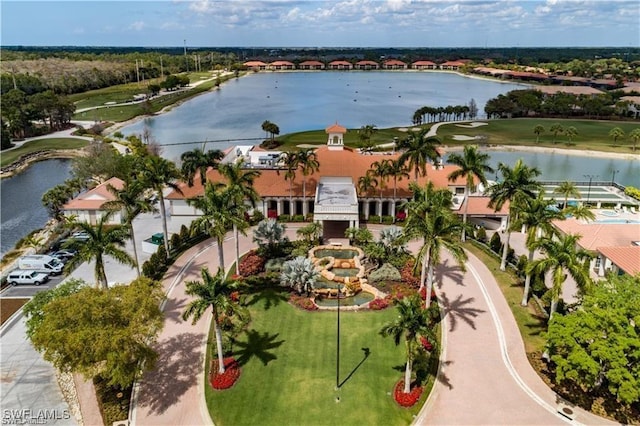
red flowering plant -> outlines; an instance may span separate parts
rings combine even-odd
[[[371,301],[368,306],[370,310],[381,310],[386,309],[389,305],[389,299],[388,297],[386,298],[378,298]]]
[[[256,252],[251,252],[246,255],[240,262],[239,268],[239,272],[242,277],[247,277],[256,275],[264,271],[265,259]]]
[[[312,311],[319,310],[317,306],[310,298],[298,295],[294,293],[291,293],[289,300],[290,303],[298,307],[308,311]]]
[[[227,389],[233,386],[239,378],[241,371],[240,366],[236,360],[232,357],[224,358],[224,365],[225,369],[224,373],[219,373],[218,368],[218,360],[216,359],[212,360],[210,375],[210,383],[213,388],[219,390]]]
[[[390,291],[390,296],[392,299],[401,300],[406,297],[416,293],[415,289],[403,283],[392,284]]]
[[[413,259],[408,262],[400,269],[400,273],[402,282],[414,288],[418,288],[420,283],[419,278],[415,276],[413,271],[415,262]]]
[[[422,336],[420,338],[420,342],[422,346],[425,350],[429,352],[433,350],[433,346],[431,342],[426,337]]]
[[[422,300],[426,300],[426,287],[423,287],[419,292],[422,299]],[[432,302],[437,300],[435,289],[432,288],[431,293],[431,300]]]
[[[420,398],[423,391],[423,387],[419,386],[415,386],[411,389],[409,393],[404,393],[404,380],[400,380],[395,386],[394,391],[394,398],[397,403],[403,407],[410,407],[414,405]]]

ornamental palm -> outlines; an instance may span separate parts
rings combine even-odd
[[[297,159],[296,163],[301,169],[303,176],[303,206],[307,206],[306,205],[306,177],[314,172],[319,170],[320,165],[317,159],[317,155],[312,148],[307,149],[299,151],[297,154]],[[303,208],[303,214],[304,212],[304,207]]]
[[[202,215],[193,222],[195,228],[205,232],[215,239],[218,249],[219,263],[219,267],[225,270],[224,254],[223,243],[226,232],[234,225],[242,226],[244,219],[234,207],[234,194],[227,190],[222,190],[212,183],[206,182],[204,196],[188,199],[187,203],[202,212]]]
[[[476,146],[469,145],[464,147],[463,156],[453,152],[449,157],[448,162],[460,167],[448,175],[449,181],[453,181],[460,177],[466,178],[465,193],[465,204],[463,216],[463,222],[466,226],[468,213],[469,195],[475,186],[475,182],[474,178],[478,180],[486,187],[487,183],[485,173],[493,173],[494,169],[488,165],[490,155],[478,152]],[[461,237],[463,242],[465,241],[465,229],[463,228]]]
[[[379,162],[377,161],[371,164],[371,169],[367,173],[371,172],[372,177],[376,180],[379,191],[380,202],[382,205],[382,199],[383,191],[386,187],[386,182],[388,178],[390,171],[392,160],[384,160]],[[382,213],[380,216],[380,223],[382,223]]]
[[[624,130],[619,127],[615,127],[610,130],[608,135],[613,139],[614,142],[614,146],[616,144],[618,139],[623,138],[624,138],[625,134]]]
[[[199,174],[201,183],[204,187],[206,180],[206,172],[209,167],[216,167],[221,159],[224,157],[224,153],[219,150],[210,150],[205,153],[202,149],[196,149],[182,153],[181,158],[182,163],[181,170],[183,176],[186,180],[189,187],[193,186],[196,174]]]
[[[638,128],[633,130],[629,133],[629,137],[633,143],[633,150],[634,152],[636,150],[636,146],[640,140],[640,128]]]
[[[107,222],[114,212],[108,212],[102,215],[95,226],[85,222],[74,222],[72,226],[79,229],[88,235],[87,240],[72,240],[63,246],[65,248],[70,248],[77,251],[77,255],[73,257],[65,267],[69,270],[73,270],[80,263],[95,260],[95,270],[96,288],[108,289],[108,284],[104,264],[103,256],[108,255],[112,257],[119,263],[132,266],[136,265],[135,260],[124,250],[125,242],[128,236],[128,230],[126,226],[120,225],[108,225]]]
[[[538,234],[542,232],[547,236],[552,236],[555,229],[552,224],[553,220],[564,219],[564,214],[552,208],[554,200],[545,200],[544,195],[544,191],[540,191],[536,198],[524,197],[518,206],[518,216],[513,223],[513,228],[525,227],[527,231],[526,242],[526,246],[529,250],[528,257],[528,263],[532,263]],[[527,305],[531,279],[531,273],[526,273],[524,293],[521,304],[525,306]]]
[[[404,335],[407,361],[406,361],[404,381],[404,393],[410,393],[410,389],[412,373],[412,366],[418,342],[420,336],[428,337],[430,342],[436,342],[431,329],[430,312],[421,308],[421,301],[418,295],[414,295],[395,302],[398,312],[397,318],[392,322],[385,324],[380,331],[381,336],[393,336],[396,345],[399,345],[402,338]]]
[[[393,161],[389,160],[389,166],[387,172],[388,176],[392,177],[394,185],[393,190],[393,195],[394,207],[396,203],[397,193],[397,183],[400,179],[400,182],[404,177],[409,178],[409,174],[406,168],[403,163],[398,160]],[[394,215],[394,221],[395,219],[395,213]]]
[[[123,188],[119,190],[108,184],[108,190],[115,196],[114,200],[105,203],[102,207],[106,209],[116,211],[121,210],[124,212],[123,219],[124,223],[129,229],[131,239],[133,247],[134,257],[136,264],[137,276],[140,277],[140,269],[134,230],[133,225],[133,221],[140,213],[151,212],[155,210],[150,198],[145,193],[145,189],[142,183],[136,180],[133,180],[124,184]]]
[[[523,161],[519,158],[512,169],[504,163],[499,163],[498,170],[502,175],[503,181],[497,183],[488,188],[490,199],[489,206],[493,208],[498,212],[507,201],[511,202],[510,206],[507,226],[505,230],[507,235],[503,250],[500,268],[503,272],[506,268],[507,256],[511,234],[510,223],[517,215],[517,208],[513,206],[521,199],[525,197],[535,197],[537,192],[541,189],[541,184],[534,179],[541,173],[537,168],[526,166]]]
[[[218,360],[218,372],[221,374],[225,372],[223,351],[222,344],[222,334],[221,323],[224,316],[240,315],[244,315],[244,311],[241,306],[234,302],[230,295],[234,291],[238,288],[238,282],[224,279],[224,270],[220,267],[215,276],[212,276],[207,268],[202,268],[201,273],[202,281],[190,281],[186,282],[186,294],[195,297],[187,306],[181,317],[186,321],[190,316],[194,325],[202,316],[210,306],[213,318]]]
[[[239,161],[234,164],[227,163],[220,166],[219,170],[221,175],[227,179],[226,188],[232,195],[233,210],[237,212],[242,219],[245,219],[246,207],[245,202],[247,201],[255,208],[256,203],[260,198],[253,185],[256,178],[260,176],[260,171],[254,170],[243,170]],[[233,231],[235,244],[236,266],[236,274],[239,274],[239,263],[240,259],[239,246],[239,232],[246,236],[247,221],[243,220],[241,226],[237,223],[233,223]]]
[[[527,273],[544,274],[551,272],[553,281],[552,292],[552,300],[550,310],[550,320],[557,308],[558,301],[562,290],[562,286],[566,279],[568,273],[576,282],[582,293],[586,292],[592,283],[588,273],[589,263],[593,256],[589,251],[579,248],[578,243],[581,236],[568,234],[559,236],[555,238],[545,237],[541,239],[535,244],[535,248],[539,249],[545,254],[545,258],[537,259],[527,266]]]
[[[414,170],[415,181],[417,182],[419,174],[427,176],[426,165],[429,160],[435,162],[439,156],[436,145],[440,142],[436,137],[426,137],[428,129],[423,129],[419,132],[410,132],[407,138],[401,142],[399,147],[406,150],[400,155],[399,160],[402,164],[408,165],[408,168]]]
[[[545,129],[542,125],[539,124],[535,126],[533,131],[536,135],[536,143],[540,142],[539,141],[539,138],[541,133],[544,133]]]
[[[141,180],[145,187],[153,189],[158,197],[163,229],[164,243],[166,252],[169,253],[169,240],[163,191],[165,186],[168,186],[177,192],[182,193],[176,182],[180,177],[180,173],[172,162],[156,155],[149,155],[144,160],[141,172]]]
[[[574,182],[564,181],[557,187],[553,191],[553,193],[564,195],[564,199],[563,208],[566,209],[569,196],[570,197],[577,198],[581,198],[581,195]]]
[[[283,152],[280,156],[280,160],[285,166],[286,170],[285,176],[285,180],[289,180],[289,206],[290,214],[293,214],[293,202],[292,200],[293,182],[295,178],[297,166],[297,152]]]

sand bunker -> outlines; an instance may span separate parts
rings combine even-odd
[[[453,135],[452,137],[454,140],[463,141],[475,140],[476,138],[476,137],[464,135]]]
[[[466,128],[473,128],[488,125],[488,123],[484,122],[470,122],[472,123],[464,124],[456,124],[456,126]]]

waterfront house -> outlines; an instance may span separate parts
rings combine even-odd
[[[107,212],[103,207],[105,203],[116,199],[115,195],[109,190],[109,185],[117,190],[121,190],[124,186],[124,182],[118,178],[113,177],[92,189],[82,193],[65,204],[61,209],[64,215],[69,218],[74,217],[77,221],[89,223],[95,225],[103,214]],[[118,211],[111,216],[106,224],[120,224],[122,221],[122,212]]]

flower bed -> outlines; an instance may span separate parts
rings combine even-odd
[[[292,293],[290,296],[289,301],[293,305],[308,311],[313,311],[318,310],[318,306],[308,297],[300,296],[296,294]]]
[[[420,398],[423,391],[423,387],[419,386],[412,387],[409,393],[404,393],[404,380],[400,380],[396,385],[394,389],[394,399],[400,406],[405,407],[410,407],[414,405]]]
[[[433,346],[429,340],[425,337],[420,337],[420,342],[422,346],[425,350],[429,352],[433,350]]]
[[[419,291],[422,300],[426,300],[426,286]],[[432,288],[431,295],[431,300],[432,302],[436,301],[437,297],[435,290],[435,289]]]
[[[218,359],[212,359],[211,366],[211,370],[209,376],[211,385],[214,389],[221,390],[227,389],[233,386],[240,376],[241,369],[237,361],[232,356],[224,359],[225,372],[221,374],[218,371]]]
[[[240,262],[239,267],[239,272],[242,277],[247,277],[251,276],[256,275],[264,271],[265,259],[260,256],[255,252],[251,252],[244,257]]]
[[[369,309],[374,310],[381,310],[386,309],[389,305],[389,300],[385,298],[386,299],[382,299],[378,298],[379,299],[374,299],[373,301],[369,302]]]

